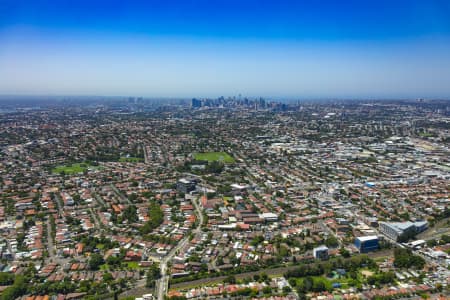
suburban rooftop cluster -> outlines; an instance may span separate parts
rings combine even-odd
[[[194,99],[189,102],[175,101],[159,105],[141,98],[132,98],[122,101],[97,101],[85,106],[61,102],[33,107],[19,105],[0,114],[0,298],[5,299],[96,299],[104,298],[179,299],[385,299],[420,296],[445,299],[450,287],[450,103],[446,101],[394,101],[276,102],[263,99],[222,98],[216,99]]]

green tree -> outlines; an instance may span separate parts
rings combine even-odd
[[[4,300],[16,299],[27,293],[27,284],[25,279],[24,276],[19,275],[15,277],[13,285],[5,289],[1,295],[1,299]]]
[[[90,269],[93,270],[98,270],[103,263],[104,265],[104,260],[101,254],[93,253],[90,258],[88,264]]]
[[[351,257],[350,256],[350,252],[346,249],[342,247],[341,247],[339,251],[340,254],[345,258]]]
[[[333,236],[330,236],[326,239],[325,244],[328,247],[337,247],[339,244],[337,238]]]
[[[324,282],[321,280],[314,280],[313,289],[313,291],[317,292],[321,292],[326,290],[326,288]]]
[[[107,272],[108,273],[104,273],[103,276],[103,281],[107,283],[111,283],[114,279],[111,273]]]
[[[147,234],[151,232],[155,229],[160,225],[161,225],[164,220],[164,214],[162,210],[161,209],[160,205],[155,202],[154,202],[150,204],[149,209],[149,221],[146,222],[141,228],[141,233],[143,234]]]
[[[234,284],[236,283],[236,279],[235,276],[231,275],[228,276],[228,277],[224,279],[224,281],[225,283]]]
[[[152,264],[147,272],[146,284],[146,288],[147,287],[151,288],[155,286],[155,281],[161,277],[160,269],[158,264],[154,263],[156,264]]]
[[[14,281],[14,274],[4,272],[0,272],[0,285],[3,286],[9,285],[13,283]]]
[[[425,260],[421,257],[413,254],[411,250],[409,249],[408,249],[399,248],[394,250],[394,264],[396,267],[405,268],[409,268],[413,267],[414,268],[421,269],[423,268],[425,264]]]
[[[123,218],[129,222],[131,223],[134,222],[138,221],[137,209],[135,205],[130,205],[124,210],[123,214]]]

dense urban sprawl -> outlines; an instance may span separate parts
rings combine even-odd
[[[391,299],[405,297],[448,299],[450,285],[450,102],[421,100],[399,101],[273,102],[262,99],[221,98],[155,103],[138,97],[121,101],[95,101],[91,103],[59,102],[9,107],[0,113],[0,299],[165,299]]]

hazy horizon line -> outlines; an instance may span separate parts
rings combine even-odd
[[[396,96],[383,97],[375,96],[358,96],[338,97],[340,96],[332,97],[308,96],[268,96],[260,95],[256,96],[238,95],[203,96],[156,96],[134,95],[110,95],[88,94],[46,94],[42,93],[30,94],[26,93],[22,94],[13,94],[5,93],[7,94],[0,93],[0,100],[10,97],[13,98],[60,98],[103,98],[107,101],[107,98],[123,99],[132,98],[141,98],[145,100],[190,100],[194,98],[203,99],[217,99],[222,97],[226,99],[232,98],[251,99],[263,98],[266,100],[270,100],[274,101],[279,100],[300,101],[305,100],[315,100],[319,101],[328,100],[345,100],[378,101],[401,100],[431,100],[450,101],[450,97],[428,97],[424,96],[412,97],[402,96],[404,97]]]

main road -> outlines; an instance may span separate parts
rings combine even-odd
[[[50,260],[54,259],[55,257],[55,250],[52,233],[52,226],[51,221],[49,216],[47,219],[46,225],[47,223],[47,242],[48,252]]]
[[[168,264],[178,251],[186,246],[189,241],[189,235],[187,235],[163,258],[161,259],[160,266],[161,278],[156,282],[157,298],[159,300],[163,300],[165,295],[168,290],[168,286],[170,277],[170,274],[168,274]],[[199,205],[196,198],[192,197],[191,200],[195,209],[198,219],[198,223],[196,227],[192,232],[195,235],[201,231],[201,227],[204,221],[203,214]]]
[[[129,197],[124,196],[120,190],[118,189],[117,188],[114,184],[110,184],[110,186],[113,191],[119,199],[121,203],[127,203],[130,205],[134,204],[127,198]]]

